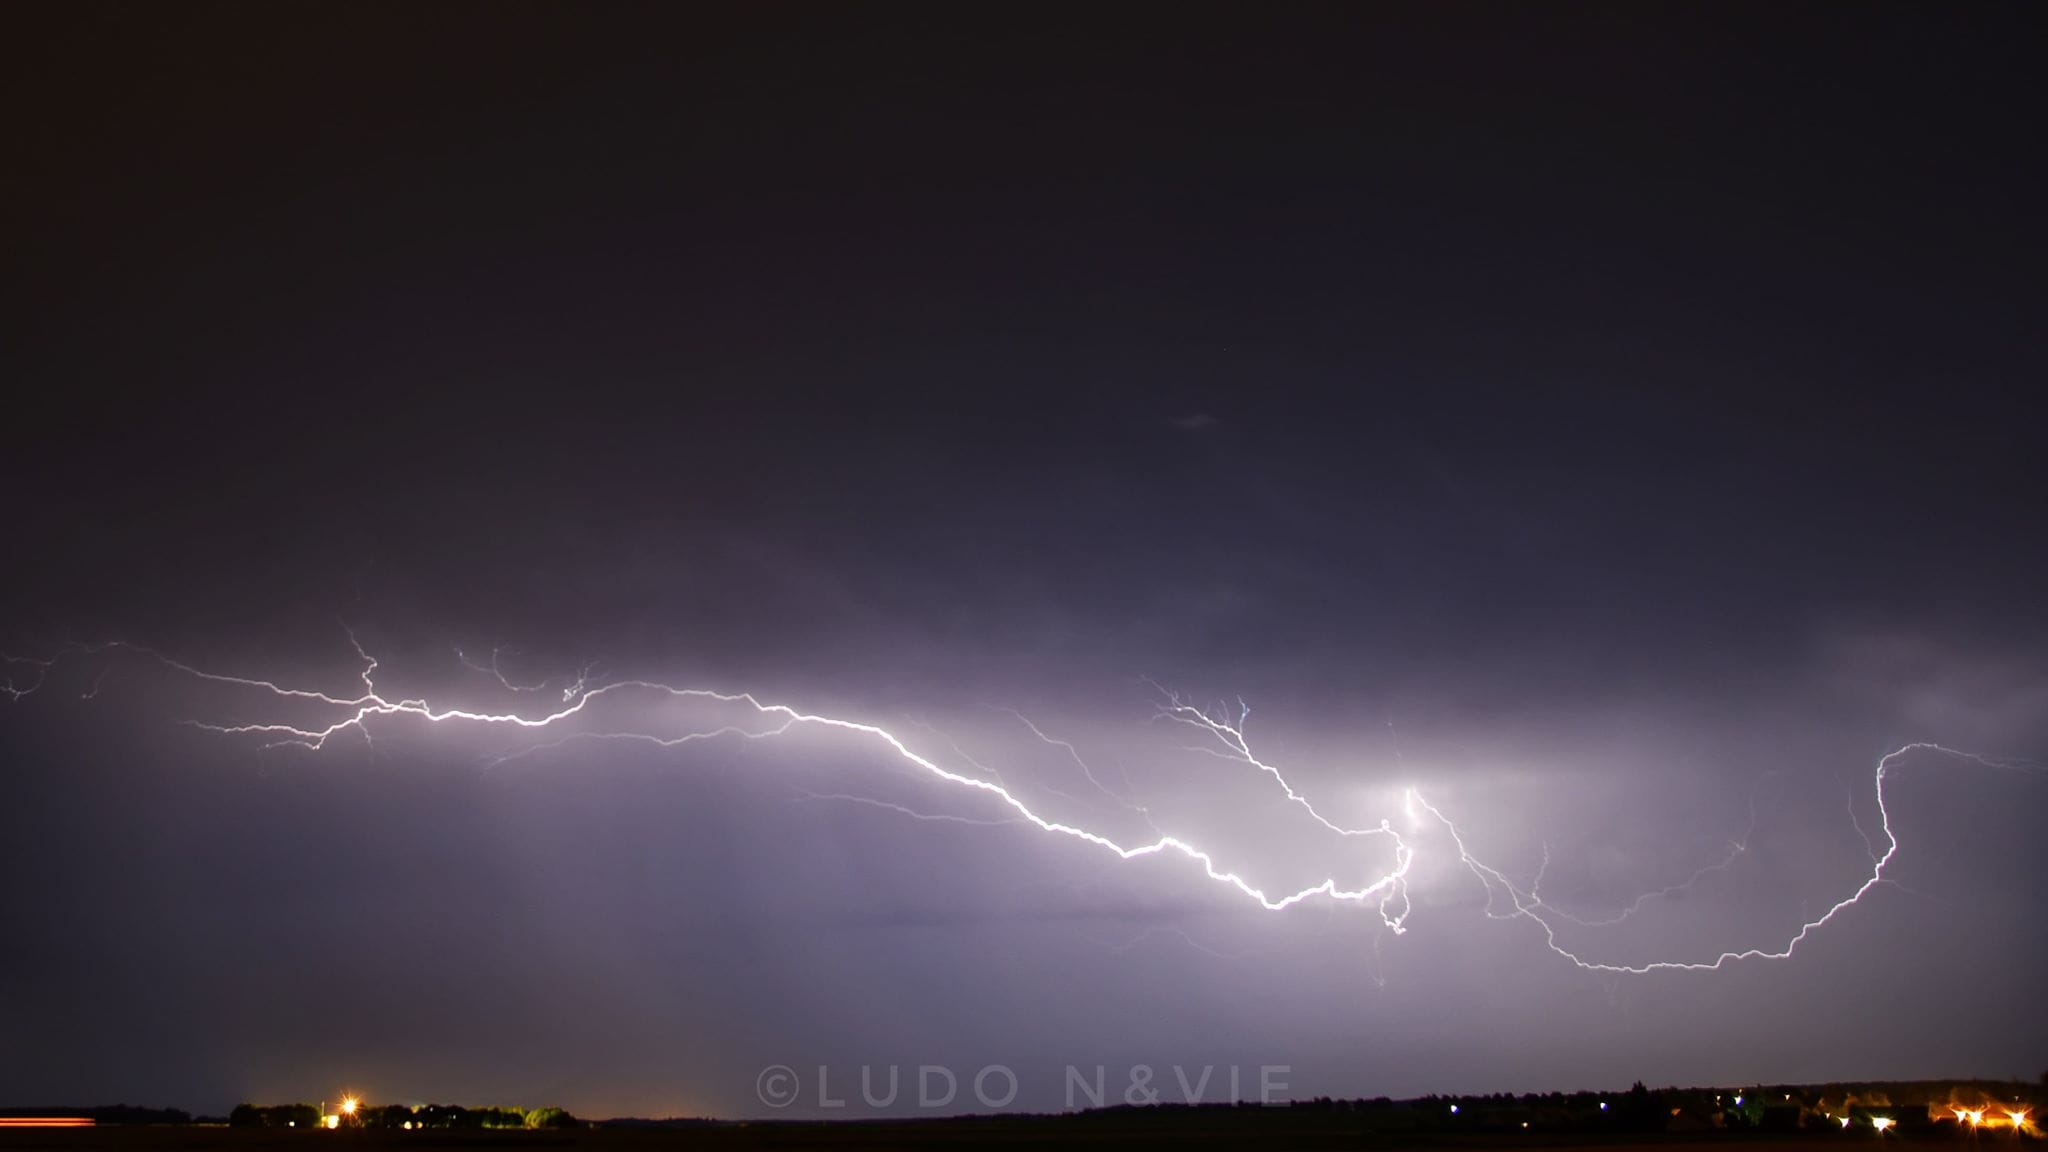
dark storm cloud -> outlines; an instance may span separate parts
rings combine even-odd
[[[2039,17],[2034,10],[1233,9],[1088,17],[826,8],[673,11],[443,5],[427,10],[52,7],[9,12],[6,340],[4,649],[126,638],[208,667],[349,689],[348,622],[405,689],[441,695],[489,686],[453,656],[506,644],[533,681],[585,667],[767,692],[881,721],[925,720],[1022,773],[1075,783],[984,705],[1019,706],[1196,828],[1244,848],[1270,812],[1227,805],[1151,725],[1155,681],[1203,699],[1245,698],[1257,747],[1348,818],[1397,817],[1400,786],[1426,782],[1519,881],[1552,849],[1545,894],[1590,918],[1711,862],[1758,812],[1742,863],[1599,943],[1623,958],[1774,944],[1865,876],[1874,759],[1911,739],[2022,755],[2046,747],[2040,460],[2028,433],[2040,348]],[[655,752],[607,745],[485,768],[474,737],[397,727],[317,756],[250,750],[174,722],[211,709],[254,711],[132,661],[71,668],[1,717],[0,902],[38,929],[0,953],[0,1102],[131,1098],[210,1108],[354,1085],[389,1096],[556,1099],[587,1112],[749,1111],[760,1064],[1011,1063],[1056,1086],[1062,1063],[1293,1063],[1297,1093],[1346,1095],[1721,1079],[2037,1072],[2048,1059],[2028,1035],[1962,1036],[1946,1020],[1998,1009],[2038,964],[2034,777],[1916,760],[1896,780],[1902,880],[1784,964],[1607,983],[1546,954],[1530,925],[1488,922],[1477,882],[1428,842],[1409,934],[1375,943],[1371,915],[1250,911],[1164,861],[1122,867],[1043,837],[803,799],[802,788],[953,809],[865,749],[814,741]],[[1351,866],[1347,848],[1298,836],[1270,858],[1277,871]]]

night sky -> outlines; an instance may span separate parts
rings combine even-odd
[[[220,1112],[242,1099],[559,1103],[583,1115],[770,1115],[754,1088],[765,1064],[855,1078],[862,1064],[1014,1069],[1022,1108],[1060,1108],[1063,1066],[1288,1066],[1291,1095],[1355,1096],[1917,1076],[2040,1076],[2046,775],[2012,763],[2048,754],[2043,438],[2048,10],[2038,5],[662,6],[60,4],[0,11],[1,647],[17,698],[0,711],[0,1105],[132,1102]],[[1386,872],[1390,837],[1332,834],[1263,773],[1159,713],[1177,698],[1245,722],[1252,751],[1334,822],[1395,829],[1415,852],[1403,934],[1354,901],[1265,911],[1179,856],[1131,859],[1018,823],[988,792],[930,776],[866,733],[817,728],[666,746],[580,738],[505,759],[552,733],[384,715],[311,751],[198,727],[305,721],[297,703],[170,666],[360,696],[354,633],[385,696],[539,717],[595,685],[635,679],[737,692],[860,723],[1123,844],[1182,835],[1276,892]],[[1607,928],[1550,917],[1573,954],[1618,966],[1773,950],[1871,876],[1878,758],[1918,740],[2005,760],[1907,753],[1885,782],[1897,852],[1880,883],[1782,959],[1638,976],[1580,971],[1461,860],[1444,822],[1403,810],[1414,787],[1519,891],[1593,921],[1728,860]],[[591,705],[593,731],[678,734],[684,705],[622,690]]]

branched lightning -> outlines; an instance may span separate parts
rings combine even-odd
[[[517,693],[536,693],[549,691],[557,681],[551,679],[532,684],[514,683],[501,668],[501,657],[505,655],[519,655],[518,650],[501,646],[493,647],[488,665],[474,660],[458,648],[454,650],[458,662],[468,668],[491,676],[506,690]],[[578,675],[567,680],[559,692],[564,703],[570,702],[584,692],[595,673],[596,664],[587,665]]]
[[[1195,864],[1208,879],[1237,891],[1272,912],[1318,897],[1378,905],[1387,928],[1401,931],[1401,917],[1386,911],[1398,899],[1405,904],[1405,880],[1413,854],[1395,833],[1395,868],[1355,886],[1333,877],[1291,892],[1272,892],[1221,864],[1213,853],[1179,836],[1165,835],[1131,845],[1081,826],[1045,816],[1002,784],[950,769],[918,752],[893,732],[872,723],[803,711],[788,704],[764,702],[752,694],[678,687],[640,679],[612,681],[572,691],[560,707],[534,715],[438,706],[421,697],[387,696],[375,685],[379,661],[350,638],[363,665],[357,677],[364,689],[353,696],[287,686],[274,681],[205,671],[148,648],[119,642],[77,649],[83,653],[129,650],[194,679],[266,693],[274,699],[327,707],[337,714],[327,722],[307,725],[278,720],[243,724],[188,720],[189,725],[218,734],[260,737],[265,748],[296,746],[317,752],[343,733],[368,734],[371,720],[406,715],[434,723],[463,723],[522,731],[548,730],[590,711],[601,699],[629,696],[720,706],[754,718],[758,726],[730,722],[672,737],[642,732],[573,732],[498,758],[496,764],[575,740],[629,740],[666,747],[724,736],[761,740],[804,727],[843,733],[877,742],[896,758],[942,782],[988,795],[1029,826],[1097,847],[1126,861],[1155,856],[1183,858]]]
[[[1682,881],[1643,893],[1613,916],[1601,918],[1584,918],[1568,912],[1541,897],[1540,887],[1551,859],[1548,844],[1544,845],[1540,864],[1528,892],[1530,901],[1561,919],[1586,928],[1610,927],[1621,924],[1655,901],[1664,900],[1690,892],[1708,876],[1729,870],[1747,851],[1758,822],[1757,789],[1752,787],[1748,801],[1748,822],[1740,837],[1729,842],[1727,853],[1715,861],[1700,867]],[[1871,854],[1874,862],[1876,854],[1873,849]]]
[[[1191,726],[1213,739],[1213,745],[1196,745],[1188,750],[1242,762],[1269,775],[1279,784],[1288,800],[1302,808],[1320,825],[1341,836],[1385,835],[1400,840],[1385,819],[1379,825],[1361,828],[1340,825],[1322,815],[1309,800],[1294,789],[1278,769],[1255,756],[1243,732],[1250,709],[1240,700],[1234,722],[1220,709],[1213,713],[1195,706],[1174,693],[1159,689],[1165,699],[1157,718]]]
[[[1121,796],[1104,785],[1078,750],[1071,742],[1048,735],[1024,714],[1013,708],[1000,708],[1001,711],[1013,717],[1031,733],[1040,742],[1063,750],[1093,787],[1102,795],[1120,807],[1125,808],[1142,816],[1146,815],[1143,806]]]
[[[800,801],[825,801],[868,806],[892,812],[921,822],[950,823],[981,827],[999,827],[1025,823],[1021,818],[976,818],[947,813],[929,813],[893,802],[851,793],[821,793],[799,789],[796,799]]]
[[[1815,929],[1821,928],[1886,880],[1885,871],[1900,849],[1885,801],[1885,781],[1895,762],[1910,753],[1926,751],[1972,761],[1988,767],[2006,769],[2017,767],[2012,763],[1927,742],[1913,742],[1880,757],[1874,775],[1874,790],[1886,849],[1874,860],[1871,872],[1854,891],[1830,905],[1821,915],[1803,923],[1784,945],[1777,948],[1758,947],[1724,951],[1706,961],[1668,960],[1629,966],[1590,960],[1559,943],[1555,925],[1545,914],[1548,909],[1529,892],[1520,891],[1504,874],[1474,857],[1454,823],[1419,794],[1414,798],[1440,822],[1452,837],[1461,861],[1486,887],[1490,897],[1497,887],[1512,900],[1514,911],[1501,918],[1533,920],[1540,928],[1549,949],[1583,970],[1636,976],[1662,971],[1715,971],[1735,961],[1758,959],[1788,960]]]
[[[1278,767],[1256,755],[1246,734],[1248,706],[1205,708],[1162,688],[1154,719],[1191,729],[1198,739],[1187,749],[1243,766],[1269,779],[1314,825],[1340,838],[1385,839],[1392,863],[1376,875],[1348,881],[1333,875],[1294,890],[1273,889],[1242,866],[1226,866],[1215,850],[1158,829],[1148,808],[1131,796],[1108,788],[1073,743],[1051,735],[1020,713],[1004,708],[1040,742],[1063,751],[1100,795],[1143,821],[1152,838],[1127,841],[1099,829],[1046,814],[995,770],[965,753],[950,737],[917,723],[951,751],[955,768],[879,724],[805,710],[748,693],[674,686],[640,678],[597,682],[593,666],[566,680],[522,683],[504,673],[497,648],[487,663],[456,652],[461,665],[489,676],[508,693],[560,698],[544,709],[498,711],[449,706],[379,688],[379,661],[349,635],[361,663],[356,688],[339,693],[201,669],[146,647],[119,642],[72,646],[47,659],[1,655],[0,693],[18,701],[42,688],[63,659],[126,652],[192,680],[237,690],[254,700],[320,715],[313,721],[270,717],[242,723],[190,718],[183,722],[215,734],[255,738],[265,748],[293,746],[317,752],[345,733],[370,739],[373,722],[402,717],[514,734],[521,742],[488,758],[496,766],[580,741],[625,741],[667,748],[717,739],[767,740],[805,728],[868,743],[916,775],[995,804],[993,818],[924,811],[901,803],[851,793],[798,790],[801,800],[864,804],[914,819],[977,826],[1020,826],[1079,842],[1125,862],[1153,856],[1186,861],[1207,879],[1275,913],[1318,898],[1374,908],[1383,927],[1400,935],[1413,909],[1408,885],[1417,850],[1388,820],[1352,826],[1326,816]],[[1799,926],[1783,944],[1727,950],[1708,958],[1621,964],[1594,959],[1560,941],[1559,922],[1594,929],[1620,924],[1652,901],[1685,891],[1709,875],[1729,869],[1743,856],[1756,825],[1755,793],[1751,795],[1749,827],[1724,856],[1701,867],[1685,880],[1644,894],[1610,918],[1584,918],[1562,911],[1539,894],[1550,851],[1526,887],[1476,856],[1455,821],[1414,787],[1404,790],[1404,805],[1414,825],[1425,815],[1448,837],[1459,861],[1487,893],[1487,917],[1534,922],[1549,950],[1584,971],[1615,974],[1714,971],[1741,960],[1789,960],[1804,941],[1881,884],[1901,849],[1886,803],[1886,778],[1908,755],[1936,754],[2001,769],[2033,767],[1917,741],[1882,756],[1875,766],[1873,786],[1883,848],[1865,834],[1871,853],[1871,871],[1854,890]],[[599,705],[615,699],[668,707],[681,731],[577,727],[601,718]],[[1081,805],[1080,798],[1041,784],[1037,790]],[[96,695],[108,672],[102,666],[87,697]]]
[[[4,654],[0,654],[0,665],[6,669],[4,678],[0,678],[0,694],[4,694],[14,701],[18,701],[40,689],[47,677],[50,670],[60,657],[45,660]]]
[[[1855,795],[1844,781],[1845,808],[1854,829],[1865,846],[1867,853],[1874,863],[1879,859],[1879,853],[1874,842],[1865,828],[1856,810]]]
[[[1666,899],[1688,892],[1709,875],[1725,871],[1735,864],[1747,850],[1747,833],[1742,840],[1730,841],[1726,855],[1696,870],[1685,880],[1641,894],[1612,916],[1596,918],[1580,917],[1539,896],[1541,881],[1550,861],[1548,845],[1544,848],[1541,864],[1528,892],[1531,902],[1561,919],[1582,927],[1593,928],[1610,927],[1621,924],[1655,901]]]

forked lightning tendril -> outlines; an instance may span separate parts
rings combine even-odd
[[[918,724],[951,749],[963,769],[951,769],[878,724],[805,711],[754,696],[633,679],[594,683],[591,668],[565,681],[517,684],[502,671],[496,649],[487,664],[457,652],[460,664],[491,677],[506,691],[527,696],[560,691],[560,706],[531,712],[491,711],[435,705],[423,697],[389,696],[377,687],[378,661],[350,637],[361,660],[360,691],[342,694],[287,686],[272,680],[209,672],[144,647],[119,642],[72,646],[47,659],[0,656],[6,671],[0,692],[17,701],[40,690],[64,658],[131,652],[192,680],[242,690],[257,701],[328,713],[318,723],[270,718],[235,724],[193,719],[185,722],[214,733],[262,738],[264,747],[295,746],[317,751],[343,733],[369,738],[372,720],[408,716],[434,724],[467,725],[519,734],[523,743],[492,758],[499,764],[578,741],[631,741],[666,747],[722,738],[762,740],[809,728],[871,742],[901,763],[936,782],[985,796],[1003,810],[996,819],[925,812],[897,802],[846,793],[801,792],[804,799],[867,804],[919,820],[979,826],[1020,825],[1076,840],[1126,861],[1151,856],[1185,859],[1212,881],[1275,913],[1316,898],[1371,906],[1386,929],[1401,934],[1413,909],[1408,886],[1417,851],[1386,819],[1358,827],[1335,822],[1293,786],[1279,768],[1256,755],[1246,735],[1247,707],[1206,709],[1163,689],[1156,719],[1188,728],[1197,739],[1189,749],[1244,766],[1269,778],[1314,825],[1339,837],[1385,839],[1391,865],[1374,877],[1347,881],[1332,875],[1293,891],[1268,890],[1239,867],[1225,867],[1214,851],[1153,826],[1149,808],[1105,785],[1071,742],[1049,735],[1020,713],[1004,708],[1040,742],[1064,751],[1100,795],[1142,820],[1153,837],[1128,843],[1079,823],[1048,817],[1019,795],[996,769],[977,763],[944,735]],[[1737,862],[1756,826],[1753,795],[1749,830],[1730,844],[1729,855],[1696,871],[1684,882],[1645,893],[1612,918],[1582,918],[1562,911],[1539,896],[1543,867],[1525,888],[1476,856],[1454,821],[1413,787],[1404,792],[1404,807],[1417,823],[1424,812],[1447,834],[1459,861],[1486,891],[1489,917],[1534,922],[1550,950],[1584,971],[1637,975],[1663,971],[1712,971],[1741,960],[1788,960],[1804,941],[1883,882],[1900,849],[1885,799],[1886,776],[1910,753],[1935,753],[2001,769],[2020,765],[1918,741],[1879,758],[1873,782],[1883,848],[1871,840],[1871,872],[1853,891],[1801,926],[1780,946],[1731,949],[1706,959],[1620,964],[1594,960],[1559,941],[1559,921],[1593,929],[1620,923],[1654,900],[1677,894]],[[599,703],[615,699],[691,705],[718,711],[720,719],[667,734],[639,729],[590,730],[569,725],[595,716]],[[1079,803],[1081,799],[1048,787],[1041,790]],[[90,697],[106,677],[102,667]]]

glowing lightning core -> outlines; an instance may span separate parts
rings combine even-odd
[[[1391,868],[1362,882],[1328,877],[1295,891],[1269,891],[1184,837],[1158,832],[1145,808],[1108,789],[1072,744],[1048,735],[1020,714],[1012,713],[1041,742],[1065,750],[1100,794],[1141,817],[1155,838],[1127,844],[1096,830],[1043,815],[1014,792],[995,771],[954,750],[975,774],[945,766],[878,724],[803,711],[789,704],[764,702],[752,694],[684,688],[639,679],[592,683],[591,669],[563,683],[559,707],[531,714],[437,706],[420,697],[387,696],[376,686],[379,661],[351,639],[362,662],[359,693],[339,694],[203,670],[143,647],[121,643],[72,647],[47,660],[0,656],[9,670],[28,675],[24,684],[8,678],[0,689],[16,701],[40,689],[64,655],[130,651],[197,681],[245,689],[277,703],[328,711],[329,718],[319,723],[185,721],[210,732],[266,738],[264,746],[294,745],[317,751],[338,735],[352,732],[369,739],[372,719],[407,715],[433,723],[469,724],[525,732],[565,728],[558,738],[532,743],[498,758],[499,763],[577,740],[631,740],[669,747],[722,737],[764,740],[806,726],[876,742],[904,764],[942,783],[984,794],[1009,810],[1000,821],[925,814],[898,804],[853,795],[807,793],[805,797],[874,804],[918,819],[941,819],[968,824],[1023,824],[1093,846],[1126,861],[1148,856],[1179,857],[1195,864],[1207,878],[1276,913],[1315,898],[1372,906],[1387,929],[1399,935],[1412,908],[1407,884],[1416,851],[1387,820],[1364,826],[1345,826],[1324,815],[1278,768],[1255,755],[1244,731],[1249,709],[1207,711],[1166,690],[1156,719],[1188,727],[1200,741],[1190,749],[1247,767],[1272,779],[1290,804],[1337,837],[1385,838],[1392,850]],[[1725,859],[1702,868],[1682,884],[1648,893],[1608,920],[1584,920],[1559,911],[1538,896],[1542,869],[1526,889],[1474,855],[1453,819],[1412,787],[1403,796],[1412,825],[1426,814],[1448,834],[1460,861],[1483,885],[1492,918],[1533,920],[1550,950],[1582,970],[1622,974],[1716,970],[1735,961],[1790,958],[1803,941],[1881,883],[1900,849],[1884,798],[1887,775],[1901,758],[1916,752],[1934,752],[2001,769],[2016,765],[1919,741],[1897,749],[1878,759],[1873,781],[1883,849],[1873,844],[1871,872],[1854,890],[1799,927],[1783,945],[1724,951],[1706,960],[1660,960],[1632,965],[1593,961],[1559,942],[1556,920],[1592,927],[1618,923],[1656,897],[1669,895],[1733,864],[1746,846],[1747,832]],[[628,695],[735,710],[739,718],[666,736],[652,732],[565,730],[601,700]],[[488,665],[457,654],[461,664],[490,676],[511,693],[530,694],[553,690],[553,683],[518,684],[505,677],[495,651]],[[1495,911],[1504,896],[1508,911]]]

